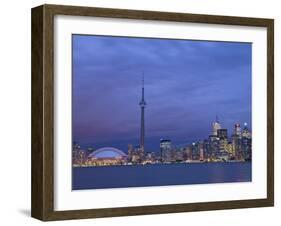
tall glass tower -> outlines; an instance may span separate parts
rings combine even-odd
[[[212,135],[217,136],[217,132],[220,128],[221,130],[221,124],[219,123],[218,116],[216,116],[216,121],[212,123]]]
[[[145,130],[144,111],[146,104],[145,100],[144,99],[144,76],[143,74],[142,81],[142,98],[139,104],[141,108],[141,123],[140,140],[140,149],[141,147],[144,151],[144,142]]]

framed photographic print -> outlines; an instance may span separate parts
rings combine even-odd
[[[274,21],[270,19],[188,14],[54,5],[43,5],[32,9],[32,216],[45,221],[54,220],[122,216],[269,206],[274,206],[274,39]]]

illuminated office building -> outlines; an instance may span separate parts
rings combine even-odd
[[[79,145],[80,144],[75,143],[73,144],[72,157],[72,162],[73,166],[81,166],[85,165],[88,155],[89,154],[87,150],[82,150]]]
[[[199,143],[198,146],[199,155],[199,159],[200,161],[204,161],[204,156],[205,158],[204,154],[203,143]]]
[[[218,129],[217,132],[217,137],[221,139],[227,139],[228,138],[227,129]]]
[[[247,123],[244,123],[244,127],[242,133],[242,137],[250,139],[251,138],[251,134],[247,126]]]
[[[219,139],[219,148],[220,152],[222,152],[227,151],[228,143],[227,137],[228,139],[227,129],[220,129],[218,130],[217,131],[217,136]]]
[[[190,146],[186,146],[184,150],[184,160],[188,161],[192,160],[192,151]]]
[[[167,139],[161,139],[160,142],[160,151],[162,162],[169,162],[173,161],[173,153],[171,140]]]
[[[238,136],[241,136],[241,127],[239,123],[236,123],[235,126],[234,130],[234,134]]]
[[[216,121],[212,123],[212,135],[217,136],[217,130],[221,129],[221,125],[218,120],[218,118],[216,115]]]
[[[252,144],[251,134],[247,126],[247,123],[244,123],[244,127],[242,133],[241,143],[242,153],[244,160],[251,160],[252,156]]]
[[[178,148],[173,150],[174,152],[174,156],[173,160],[176,162],[182,162],[184,159],[184,153],[185,149],[183,148]]]
[[[210,135],[209,138],[209,157],[212,161],[213,160],[217,157],[216,156],[219,152],[219,138],[215,135]]]
[[[191,150],[192,148],[192,160],[199,160],[200,158],[200,157],[199,142],[195,143],[192,143]]]

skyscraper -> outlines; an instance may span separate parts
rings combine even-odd
[[[143,75],[142,82],[142,98],[139,104],[141,108],[141,123],[140,140],[140,148],[144,150],[144,142],[145,130],[144,111],[146,104],[145,100],[144,99],[144,77]]]
[[[160,144],[161,160],[164,162],[169,162],[173,160],[172,145],[171,140],[167,139],[162,139],[160,140]]]
[[[218,120],[218,118],[216,115],[216,121],[212,123],[212,135],[217,136],[217,130],[221,129],[221,125]]]
[[[232,136],[232,141],[235,154],[236,159],[241,160],[243,156],[242,153],[242,142],[241,137],[242,139],[241,134],[241,127],[239,123],[236,123],[234,126],[234,134]]]
[[[235,135],[241,136],[241,127],[239,123],[236,123],[235,126],[234,131]]]
[[[243,158],[247,161],[251,160],[252,156],[252,145],[251,134],[247,126],[247,123],[244,123],[244,127],[242,133],[242,138],[241,142]]]
[[[251,138],[251,134],[247,126],[247,123],[244,123],[244,127],[242,133],[242,137],[249,138],[247,139]]]
[[[218,129],[217,132],[217,137],[221,139],[227,139],[228,138],[227,129]]]
[[[218,129],[217,132],[217,136],[219,139],[219,147],[220,151],[225,151],[227,150],[228,142],[228,138],[227,129]]]

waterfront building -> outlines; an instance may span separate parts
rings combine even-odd
[[[193,160],[192,159],[192,150],[190,146],[186,146],[184,149],[184,153],[183,157],[184,155],[184,160],[187,161]]]
[[[83,166],[85,163],[88,155],[88,151],[86,150],[82,150],[79,144],[74,142],[73,146],[72,155],[72,165],[75,166]]]
[[[218,154],[220,149],[219,148],[219,138],[215,135],[210,135],[209,138],[209,145],[210,151],[209,149],[210,160],[212,160],[212,161],[216,159],[216,155]]]
[[[160,142],[160,153],[162,161],[163,162],[169,162],[173,161],[173,157],[174,157],[173,155],[172,144],[171,140],[167,139],[161,139]]]
[[[191,147],[192,153],[192,160],[199,160],[200,158],[199,143],[199,142],[195,143],[192,143]]]
[[[208,161],[210,161],[211,156],[211,152],[210,143],[208,139],[205,139],[203,142],[204,159]]]
[[[88,155],[87,150],[83,150],[79,149],[81,150],[77,151],[75,157],[73,159],[73,166],[84,166],[86,162]]]
[[[145,163],[151,163],[149,164],[154,163],[156,162],[156,156],[155,152],[146,152]]]
[[[130,144],[128,146],[128,154],[127,161],[130,163],[135,164],[139,164],[145,162],[145,156],[146,158],[145,153],[143,147],[139,146],[140,145],[134,146]]]
[[[128,162],[132,162],[133,155],[134,151],[133,145],[132,144],[128,144],[128,153],[127,160]]]
[[[174,151],[174,156],[173,161],[178,162],[182,162],[184,159],[184,155],[185,149],[183,148],[176,148],[172,151]]]
[[[73,165],[78,164],[79,154],[80,147],[78,143],[74,142],[73,141],[72,152],[72,161]]]
[[[200,161],[204,161],[204,154],[203,143],[199,143],[198,145],[199,155],[199,159]]]

